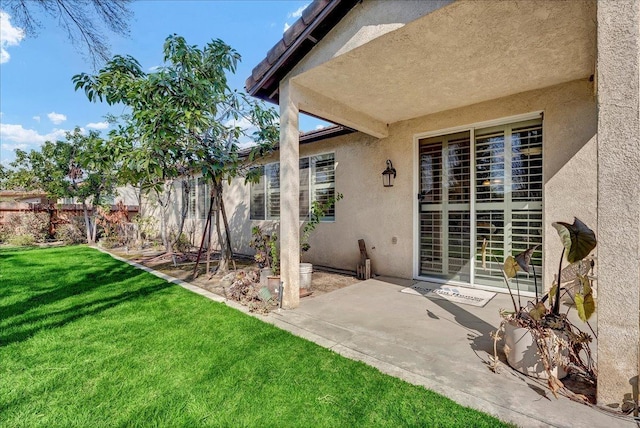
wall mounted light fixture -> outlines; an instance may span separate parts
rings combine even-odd
[[[396,170],[393,166],[391,160],[387,160],[386,162],[387,168],[382,172],[383,184],[384,187],[393,187],[393,182],[396,177]]]

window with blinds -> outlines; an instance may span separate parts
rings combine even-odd
[[[421,277],[460,281],[478,285],[504,287],[502,269],[505,257],[510,254],[515,255],[537,245],[531,261],[533,267],[529,274],[519,273],[518,285],[522,291],[535,291],[535,286],[542,287],[543,177],[543,136],[542,119],[533,120],[420,139],[418,144],[419,192],[417,274]]]
[[[471,172],[470,162],[471,156],[469,132],[455,134],[423,139],[419,142],[420,181],[419,186],[420,211],[419,216],[420,237],[419,275],[444,279],[451,279],[469,282],[471,278],[470,222]]]
[[[210,187],[204,177],[199,177],[197,181],[198,189],[198,202],[197,204],[198,218],[202,219],[206,219],[209,210],[211,197],[210,192]]]
[[[521,272],[517,279],[520,290],[535,292],[535,285],[542,286],[542,234],[543,154],[542,123],[540,119],[526,122],[504,125],[476,131],[475,157],[476,189],[475,201],[476,211],[476,249],[484,248],[484,258],[480,252],[476,253],[475,277],[477,283],[499,287],[503,287],[502,266],[507,255],[516,255],[531,247],[539,246],[532,259],[533,271],[528,274]]]
[[[195,218],[196,212],[196,180],[194,179],[182,180],[182,213],[185,214],[187,219],[191,219]]]
[[[266,219],[270,220],[279,218],[280,208],[280,172],[279,163],[275,163],[265,166],[266,202]]]
[[[258,181],[250,185],[250,220],[261,220],[265,219],[266,207],[265,174],[264,175],[265,166],[256,167],[260,170]]]
[[[335,157],[334,153],[330,153],[300,159],[300,190],[299,199],[300,209],[299,213],[301,221],[308,218],[312,201],[325,201],[335,195]],[[250,220],[275,220],[280,218],[280,200],[279,163],[273,163],[261,167],[263,171],[259,181],[250,185]],[[335,219],[334,207],[331,207],[323,221],[331,221]]]

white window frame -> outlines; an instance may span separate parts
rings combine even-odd
[[[308,166],[307,186],[304,187],[307,191],[309,201],[306,213],[303,213],[301,206],[300,221],[304,221],[308,218],[317,190],[330,188],[334,189],[334,194],[336,188],[335,171],[337,163],[335,157],[335,152],[325,152],[301,157],[300,162],[306,159]],[[250,183],[249,200],[250,207],[249,212],[251,221],[263,221],[268,220],[275,221],[279,220],[279,213],[275,215],[269,213],[270,190],[267,170],[279,164],[279,162],[271,162],[255,168],[262,168],[260,183]],[[333,156],[333,163],[334,173],[333,182],[327,183],[315,184],[315,163],[313,159],[328,155]],[[251,217],[254,189],[261,184],[262,188],[257,194],[263,194],[263,211],[264,216],[260,218]],[[335,222],[335,212],[334,215],[323,218],[321,222],[328,223]],[[302,198],[303,184],[301,181],[301,186],[299,198]],[[278,188],[278,194],[280,193]]]

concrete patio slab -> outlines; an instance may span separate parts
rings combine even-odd
[[[384,372],[443,394],[461,404],[486,412],[523,427],[637,427],[633,419],[598,408],[584,405],[562,397],[556,399],[543,383],[519,374],[503,364],[498,374],[491,371],[486,363],[493,352],[493,342],[489,334],[499,325],[499,309],[511,307],[509,295],[499,294],[482,308],[402,293],[401,289],[415,283],[411,281],[378,278],[365,281],[321,296],[303,299],[298,309],[276,311],[265,320],[349,358],[362,361]]]

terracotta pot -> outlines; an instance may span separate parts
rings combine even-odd
[[[517,371],[531,377],[542,379],[548,379],[548,374],[544,367],[536,342],[532,334],[528,329],[517,326],[511,323],[506,323],[504,336],[505,342],[505,350],[508,364]],[[567,374],[563,367],[557,365],[551,371],[552,375],[559,379],[566,378]],[[568,350],[564,350],[565,357]]]

